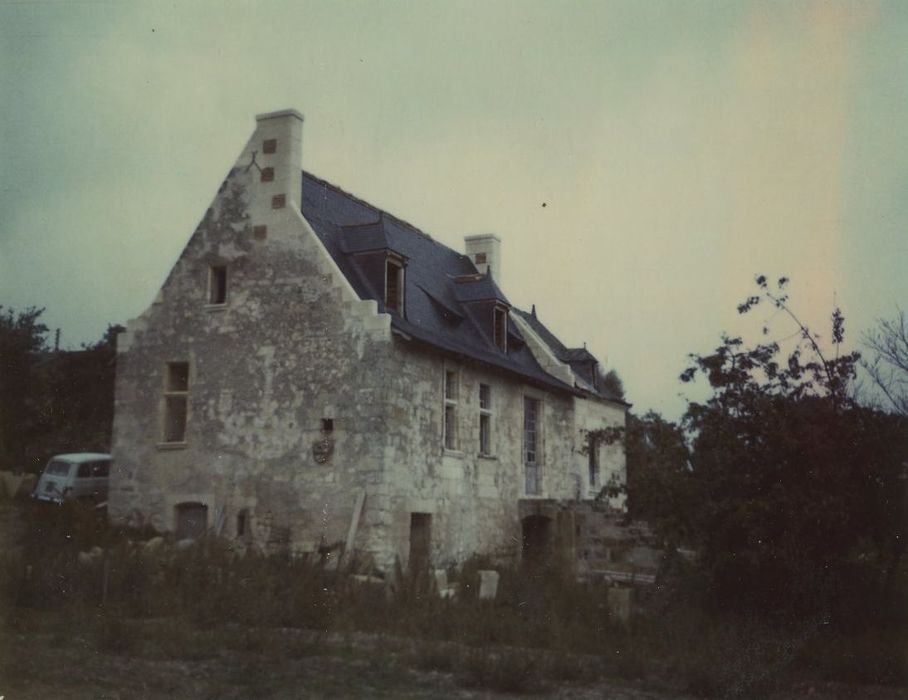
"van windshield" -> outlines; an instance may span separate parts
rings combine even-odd
[[[66,461],[54,460],[49,463],[45,471],[45,474],[57,476],[66,476],[68,475],[72,465]]]

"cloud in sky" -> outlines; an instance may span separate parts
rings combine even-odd
[[[0,7],[0,142],[0,304],[42,306],[70,344],[94,340],[108,324],[138,315],[151,300],[252,128],[253,114],[292,105],[305,113],[303,165],[315,173],[419,226],[459,250],[463,235],[492,230],[503,237],[503,284],[513,303],[538,306],[541,317],[571,345],[585,342],[623,376],[632,402],[678,415],[683,405],[676,380],[687,352],[709,350],[722,330],[746,333],[764,320],[736,317],[734,304],[750,292],[754,272],[793,277],[794,301],[813,325],[824,326],[835,298],[856,330],[908,298],[905,276],[908,167],[908,141],[901,131],[908,113],[903,77],[908,69],[908,12],[901,3],[689,3],[235,3],[45,3]]]

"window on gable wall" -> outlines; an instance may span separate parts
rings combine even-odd
[[[404,274],[403,266],[397,261],[389,258],[386,262],[385,304],[389,311],[391,310],[401,314],[403,310]]]
[[[226,303],[227,289],[227,268],[223,265],[209,267],[208,294],[208,304],[221,305]]]
[[[479,384],[479,396],[480,410],[479,417],[480,421],[479,426],[479,449],[480,455],[488,456],[492,454],[491,443],[492,414],[491,397],[491,387],[486,384]]]
[[[185,362],[172,362],[167,364],[165,382],[164,401],[163,442],[168,443],[181,443],[185,441],[188,405],[189,364]]]
[[[503,351],[507,351],[507,310],[497,305],[494,310],[494,315],[493,322],[494,326],[493,331],[495,345]]]
[[[456,421],[458,394],[458,377],[456,371],[446,370],[445,373],[444,396],[444,407],[443,442],[446,449],[453,450],[457,449]]]

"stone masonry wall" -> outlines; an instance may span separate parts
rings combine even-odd
[[[273,542],[306,552],[344,540],[359,492],[376,488],[382,480],[383,436],[389,428],[385,394],[375,382],[391,351],[388,316],[377,314],[375,302],[359,301],[299,213],[291,170],[300,171],[296,118],[286,116],[262,120],[161,290],[157,300],[119,339],[110,513],[115,521],[148,522],[161,530],[173,530],[178,503],[195,502],[208,506],[208,524],[221,534],[234,535],[239,511],[247,509],[252,539],[262,544]],[[162,443],[166,363],[189,362],[188,413],[184,443]],[[224,305],[207,304],[209,270],[212,265],[227,265],[227,299]],[[334,451],[323,464],[316,459],[313,447],[328,440]],[[276,177],[264,183],[258,166],[251,165],[253,149],[260,167],[274,167]],[[272,137],[278,142],[274,156],[263,155],[262,143]],[[333,434],[324,434],[322,419],[334,420]],[[368,550],[376,547],[367,535],[361,543]],[[283,207],[272,198],[284,194]],[[295,159],[284,150],[297,148]]]
[[[470,362],[457,362],[401,341],[394,342],[399,351],[394,355],[390,389],[392,414],[401,418],[390,423],[385,491],[388,497],[396,554],[402,562],[407,562],[410,513],[426,513],[432,516],[433,559],[438,565],[463,561],[473,553],[484,554],[504,562],[518,559],[522,535],[517,503],[522,499],[575,499],[587,469],[586,457],[580,454],[584,438],[577,421],[577,412],[582,412],[580,425],[600,427],[624,423],[624,410],[574,397],[529,386],[511,376]],[[541,408],[541,495],[526,495],[524,469],[524,396],[538,398]],[[456,410],[456,450],[443,448],[444,375],[450,369],[458,373],[459,386]],[[479,384],[490,386],[492,407],[491,456],[479,455]],[[609,457],[603,469],[623,471],[623,459]]]
[[[623,443],[617,442],[610,445],[600,444],[598,448],[599,479],[594,485],[589,482],[589,454],[577,449],[574,457],[577,471],[581,476],[582,498],[595,498],[603,486],[612,481],[621,485],[626,484],[626,457]],[[610,427],[626,427],[626,408],[621,404],[606,401],[575,399],[574,421],[575,427],[574,434],[584,436],[590,431]],[[610,498],[608,504],[617,509],[624,509],[625,496]]]
[[[526,498],[523,461],[524,396],[540,400],[541,499],[576,499],[593,495],[584,487],[588,460],[582,453],[585,430],[624,423],[623,406],[533,388],[510,375],[468,362],[457,362],[391,334],[389,315],[378,313],[375,301],[359,299],[299,211],[301,117],[292,111],[259,116],[257,127],[153,303],[119,338],[109,513],[115,522],[149,523],[161,531],[175,530],[177,505],[196,502],[208,507],[208,525],[217,535],[236,537],[240,512],[246,512],[247,540],[261,547],[281,546],[297,552],[340,551],[361,494],[366,498],[353,547],[385,572],[409,559],[411,513],[431,514],[431,559],[437,565],[463,561],[474,552],[512,561],[520,552],[521,533],[517,502]],[[189,366],[185,441],[163,443],[167,363],[186,362]],[[445,370],[457,371],[456,450],[443,449]],[[492,456],[479,456],[479,383],[491,386]],[[227,296],[224,304],[207,303],[211,266],[227,267]],[[623,452],[616,447],[601,457],[602,476],[624,473]],[[333,432],[325,432],[325,419],[333,422]]]

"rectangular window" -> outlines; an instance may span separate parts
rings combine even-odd
[[[226,266],[212,266],[209,268],[208,303],[219,305],[226,303],[227,287],[227,270]]]
[[[541,492],[539,474],[539,445],[538,426],[539,400],[525,396],[524,403],[524,454],[526,491],[527,495],[539,495]]]
[[[593,487],[597,486],[599,481],[599,462],[598,445],[595,441],[591,440],[589,446],[589,485]]]
[[[494,342],[497,347],[503,351],[507,351],[507,311],[503,308],[496,306],[494,310]]]
[[[395,311],[401,314],[403,307],[403,267],[393,260],[386,261],[386,285],[385,304],[388,310]]]
[[[164,398],[164,411],[163,442],[168,443],[180,443],[185,441],[185,434],[187,418],[189,374],[189,365],[185,362],[175,362],[167,364]]]
[[[444,448],[452,450],[457,449],[456,430],[456,422],[458,391],[458,379],[457,372],[449,370],[445,370],[444,399],[444,433],[443,437],[444,443]]]
[[[485,384],[480,384],[479,389],[479,393],[480,411],[479,415],[480,423],[479,446],[481,455],[488,456],[492,454],[491,445],[491,428],[492,421],[491,398],[490,386]]]

